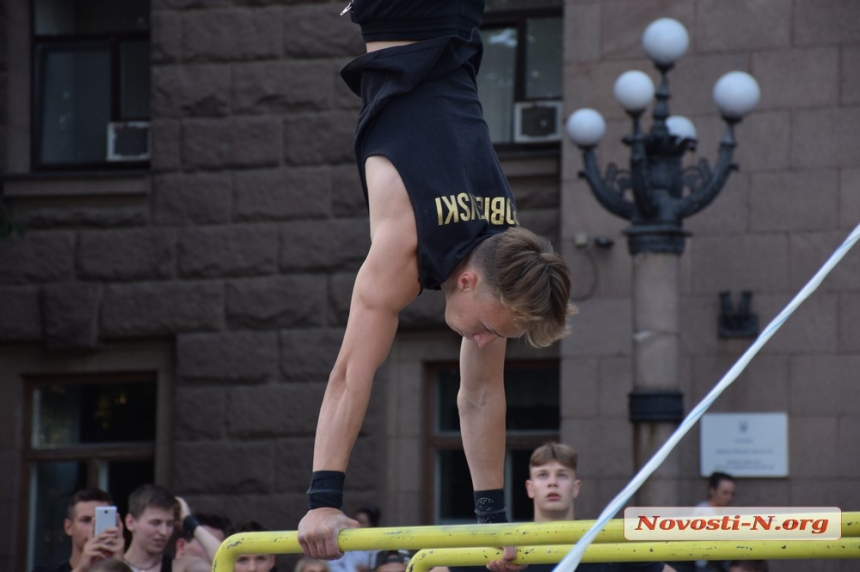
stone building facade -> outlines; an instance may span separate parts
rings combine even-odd
[[[0,151],[2,207],[25,232],[0,239],[0,507],[0,569],[23,569],[33,542],[33,509],[42,467],[53,462],[80,462],[79,480],[109,485],[111,463],[146,462],[147,476],[184,495],[196,509],[228,513],[235,521],[257,519],[273,529],[294,529],[303,512],[318,408],[345,324],[352,281],[369,244],[365,207],[352,155],[352,138],[359,102],[338,77],[341,66],[364,50],[357,27],[337,15],[346,2],[275,0],[152,0],[149,9],[151,153],[148,163],[129,169],[35,169],[36,151],[33,2],[2,0],[0,9]],[[860,220],[860,5],[843,0],[565,0],[562,79],[565,116],[581,106],[597,108],[609,121],[599,158],[624,164],[628,153],[619,141],[629,124],[611,97],[614,78],[631,67],[656,75],[638,45],[649,22],[664,15],[680,20],[690,32],[691,48],[672,73],[672,111],[693,118],[699,130],[699,156],[713,157],[723,127],[710,99],[711,86],[722,73],[737,69],[753,73],[762,87],[761,105],[737,128],[739,168],[713,205],[687,223],[692,235],[682,259],[681,367],[686,410],[699,400],[744,351],[750,341],[718,338],[719,292],[749,290],[762,325],[774,317]],[[573,269],[578,307],[571,337],[542,352],[511,343],[512,362],[550,364],[558,373],[558,423],[549,432],[578,449],[587,490],[578,501],[578,517],[594,517],[634,473],[632,431],[626,404],[632,381],[631,264],[620,222],[600,207],[577,174],[582,164],[576,147],[564,143],[499,151],[519,203],[521,223],[552,238]],[[852,252],[715,405],[714,411],[777,411],[789,413],[790,466],[788,479],[744,479],[739,483],[738,504],[835,506],[860,511],[860,402],[853,388],[860,357],[860,252]],[[404,314],[393,351],[377,378],[367,421],[351,458],[346,509],[372,502],[381,505],[386,526],[436,523],[438,482],[431,368],[456,361],[459,340],[443,327],[440,296],[425,292]],[[97,383],[150,383],[148,434],[132,449],[107,439],[92,456],[74,438],[38,445],[51,387]],[[697,428],[680,444],[677,483],[681,502],[698,502],[703,495]],[[850,562],[781,564],[777,570],[848,570]],[[610,250],[593,247],[596,235],[616,241]]]

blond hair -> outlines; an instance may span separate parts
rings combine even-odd
[[[324,560],[307,557],[301,557],[297,562],[294,569],[294,572],[303,572],[308,565],[315,564],[322,564],[326,572],[330,572],[330,566],[328,562]]]
[[[578,459],[578,454],[573,449],[566,445],[555,442],[548,442],[538,448],[532,453],[529,464],[530,468],[542,466],[554,461],[574,471],[577,471]]]
[[[550,345],[568,333],[567,317],[577,312],[569,300],[570,280],[568,268],[562,257],[556,253],[548,240],[522,227],[512,227],[485,240],[475,248],[470,256],[470,261],[482,274],[492,293],[514,316],[514,323],[525,330],[524,337],[531,346],[540,348]]]

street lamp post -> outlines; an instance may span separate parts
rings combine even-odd
[[[726,126],[714,169],[703,159],[694,166],[683,168],[683,154],[695,149],[697,138],[695,127],[686,117],[669,115],[670,92],[667,74],[688,48],[688,36],[685,28],[675,20],[664,18],[651,23],[643,35],[643,47],[660,73],[660,84],[656,91],[650,77],[641,71],[627,71],[615,83],[614,96],[632,120],[632,133],[622,140],[630,149],[630,170],[620,170],[613,164],[608,165],[605,175],[601,176],[594,150],[605,132],[605,122],[598,112],[591,109],[579,109],[568,118],[567,130],[572,140],[582,151],[584,168],[580,173],[601,205],[614,214],[631,222],[625,232],[633,262],[633,363],[634,389],[629,398],[629,414],[634,426],[634,450],[636,466],[641,466],[671,434],[675,426],[683,417],[683,396],[679,388],[679,260],[689,233],[683,229],[683,219],[699,212],[715,200],[735,166],[733,162],[735,125],[757,104],[760,93],[756,81],[744,72],[730,72],[717,81],[712,94]],[[672,506],[679,504],[677,481],[680,475],[677,455],[672,455],[640,491],[637,501],[642,505]],[[656,97],[649,133],[643,132],[639,123],[643,113]]]

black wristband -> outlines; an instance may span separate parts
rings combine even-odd
[[[182,528],[183,532],[189,536],[193,536],[195,530],[200,524],[198,520],[190,514],[184,518],[182,524]]]
[[[345,473],[338,471],[313,471],[310,487],[307,492],[308,502],[308,510],[325,507],[342,510],[343,502],[343,494],[345,478]]]
[[[479,524],[506,523],[507,519],[504,489],[493,489],[495,490],[478,491],[474,491],[475,513]]]

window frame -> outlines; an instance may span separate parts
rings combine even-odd
[[[436,525],[436,489],[435,466],[437,452],[443,450],[464,451],[460,432],[439,433],[436,429],[436,419],[437,397],[436,385],[440,371],[459,370],[457,361],[424,362],[424,391],[423,395],[424,411],[424,480],[426,487],[424,511],[426,525]],[[555,430],[515,431],[506,431],[506,465],[512,450],[534,449],[549,441],[559,441],[561,432],[561,410],[559,410],[559,427]],[[519,359],[506,362],[505,371],[516,369],[554,368],[559,373],[559,403],[561,396],[560,360],[556,358]],[[506,497],[513,493],[515,487],[522,487],[524,483],[513,483],[506,474],[505,483]],[[513,501],[508,509],[513,509]]]
[[[110,98],[111,102],[110,121],[151,121],[151,112],[148,117],[124,118],[120,117],[121,96],[121,74],[120,69],[121,47],[124,43],[144,41],[151,45],[151,30],[102,33],[72,34],[36,34],[35,2],[30,2],[31,22],[30,28],[31,76],[31,104],[30,171],[115,171],[138,170],[149,167],[150,160],[110,161],[95,162],[47,163],[42,160],[42,148],[45,98],[43,93],[45,69],[39,52],[41,47],[50,47],[67,46],[71,48],[105,44],[109,45],[110,61]]]
[[[528,26],[529,19],[559,17],[563,22],[564,14],[563,2],[561,5],[535,8],[522,8],[506,10],[487,10],[482,18],[481,30],[508,27],[516,28],[518,38],[515,57],[515,64],[513,102],[541,101],[545,98],[532,99],[526,98],[527,55],[526,51]],[[510,142],[493,142],[497,153],[514,153],[524,151],[535,151],[558,150],[561,146],[561,141],[534,142],[520,143],[514,142],[512,134]],[[564,74],[561,68],[558,73]]]
[[[161,394],[165,387],[156,371],[137,372],[133,371],[100,371],[93,373],[49,373],[27,374],[21,376],[23,387],[23,417],[21,441],[21,460],[19,474],[19,490],[18,525],[21,532],[18,539],[18,557],[19,569],[24,569],[30,556],[29,531],[32,525],[30,511],[34,499],[31,494],[30,475],[34,464],[42,462],[81,462],[87,466],[86,486],[98,488],[99,463],[119,461],[152,461],[156,482],[158,478],[158,465],[159,426],[165,397]],[[134,383],[152,383],[156,388],[155,417],[155,432],[152,442],[124,442],[108,445],[87,445],[35,448],[32,443],[34,394],[36,387],[45,383],[62,384],[85,384],[102,385]],[[114,499],[115,503],[125,505],[126,499]]]

